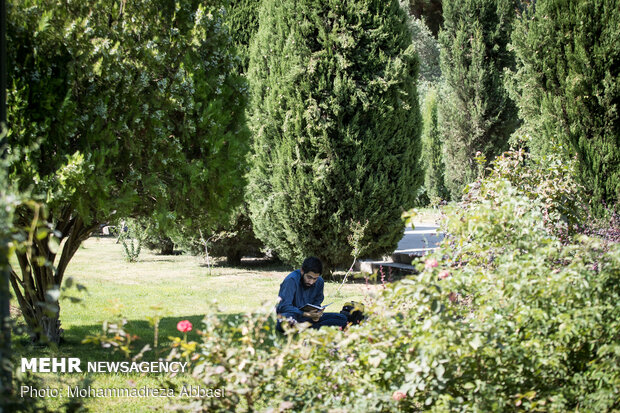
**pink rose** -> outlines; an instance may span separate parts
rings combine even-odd
[[[392,396],[392,399],[396,401],[400,401],[406,398],[407,394],[401,391],[395,391]]]
[[[192,323],[188,320],[182,320],[177,324],[177,328],[180,332],[185,333],[192,331]]]
[[[425,267],[426,269],[430,269],[438,266],[438,263],[436,259],[432,258],[425,260]]]
[[[449,277],[450,277],[450,272],[448,270],[444,270],[440,272],[438,276],[439,279],[445,279]]]

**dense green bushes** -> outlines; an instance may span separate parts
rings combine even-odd
[[[445,180],[452,199],[460,199],[464,186],[476,178],[477,168],[474,159],[476,152],[481,152],[489,161],[508,148],[508,139],[518,125],[517,110],[503,84],[503,70],[514,66],[514,55],[507,49],[515,14],[516,0],[473,0],[461,1],[445,0],[443,4],[444,25],[440,33],[442,82],[439,104],[439,124],[444,145],[446,171]]]
[[[300,262],[305,256],[314,255],[320,257],[328,273],[336,266],[349,265],[352,258],[349,242],[353,225],[366,224],[362,245],[369,245],[364,254],[371,256],[392,251],[402,236],[403,227],[399,219],[402,208],[410,208],[423,177],[419,162],[421,125],[416,88],[417,64],[404,12],[395,0],[384,2],[358,0],[349,2],[308,0],[266,0],[262,5],[259,30],[253,39],[248,77],[251,89],[250,122],[254,135],[247,198],[256,236],[287,262]]]
[[[479,261],[460,268],[449,265],[463,258],[458,249],[444,248],[449,258],[435,268],[431,258],[419,277],[395,283],[371,306],[372,316],[363,326],[351,328],[345,333],[335,330],[307,331],[283,341],[277,339],[268,318],[269,312],[245,318],[241,323],[226,324],[210,316],[203,341],[198,347],[194,375],[212,386],[225,386],[232,400],[202,400],[207,406],[232,411],[239,399],[256,406],[277,406],[284,401],[297,411],[323,411],[333,408],[362,412],[371,411],[425,410],[436,411],[567,411],[576,409],[609,411],[619,407],[620,359],[618,355],[620,250],[617,245],[609,253],[603,253],[595,240],[582,240],[573,245],[564,246],[546,233],[541,223],[542,208],[526,198],[519,197],[508,183],[500,205],[480,203],[458,217],[465,238],[483,243],[477,251]],[[494,218],[493,226],[474,226],[481,217]],[[493,231],[502,226],[510,227],[505,236]]]
[[[273,329],[270,307],[232,323],[221,322],[216,316],[208,317],[203,342],[190,345],[188,356],[196,352],[193,375],[212,386],[225,386],[233,400],[202,400],[205,406],[231,411],[242,406],[291,408],[296,411],[324,411],[337,408],[346,411],[554,411],[615,411],[620,405],[620,244],[603,245],[599,239],[579,236],[561,241],[549,227],[545,218],[562,209],[565,199],[576,199],[579,188],[561,183],[568,171],[562,167],[553,172],[556,185],[537,196],[534,188],[546,188],[536,178],[544,168],[532,164],[519,152],[506,154],[495,163],[495,169],[470,192],[464,205],[449,208],[445,225],[449,235],[438,252],[419,265],[420,274],[390,285],[381,295],[367,302],[371,317],[363,324],[343,332],[334,329],[310,330],[279,339]],[[515,161],[526,166],[515,168]]]
[[[226,14],[225,21],[237,50],[239,60],[238,69],[241,73],[246,73],[249,63],[249,47],[252,36],[257,32],[259,24],[258,17],[258,13],[260,6],[262,0],[224,0],[223,2],[226,8]]]
[[[488,173],[486,179],[478,179],[466,187],[463,202],[458,208],[468,208],[470,203],[483,200],[494,201],[502,198],[498,195],[504,190],[504,186],[508,183],[522,196],[533,201],[539,202],[543,209],[543,223],[548,232],[552,233],[564,240],[583,228],[587,214],[585,206],[585,188],[576,181],[575,174],[577,162],[573,159],[565,160],[559,148],[549,148],[549,152],[545,155],[538,157],[533,156],[524,149],[505,152],[494,160],[490,169],[484,172],[482,166],[487,162],[482,155],[476,158],[479,165],[481,174]]]
[[[617,42],[620,37],[620,3],[616,0],[546,0],[531,3],[517,22],[511,39],[517,62],[517,70],[508,76],[526,131],[536,138],[529,144],[534,153],[546,153],[550,145],[557,143],[563,144],[569,155],[577,154],[579,161],[578,177],[592,196],[592,207],[600,213],[605,205],[618,209],[617,203],[620,196],[620,115],[618,109],[620,105],[620,49]]]

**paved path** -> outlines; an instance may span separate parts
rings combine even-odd
[[[443,234],[437,232],[438,226],[433,223],[423,222],[415,223],[415,229],[408,228],[400,242],[399,242],[395,253],[422,255],[424,252],[437,247],[439,242],[443,239]]]
[[[443,239],[443,234],[437,234],[438,226],[433,223],[423,222],[415,223],[415,229],[408,228],[391,257],[387,257],[382,260],[361,260],[357,262],[356,270],[368,273],[375,273],[382,267],[386,268],[390,267],[395,270],[410,274],[414,268],[411,263],[415,258],[424,255],[437,247],[439,242]]]

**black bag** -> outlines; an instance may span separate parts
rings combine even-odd
[[[364,315],[364,305],[361,303],[351,301],[344,304],[340,314],[346,315],[348,323],[353,325],[357,325],[361,323],[366,317]]]

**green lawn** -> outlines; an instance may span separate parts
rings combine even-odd
[[[112,320],[120,315],[127,320],[126,329],[140,338],[135,343],[136,351],[146,344],[153,344],[153,329],[146,319],[157,314],[161,317],[159,338],[161,346],[166,346],[169,336],[181,336],[176,327],[178,320],[189,319],[194,325],[194,329],[201,329],[200,321],[205,313],[217,313],[224,317],[233,317],[271,303],[275,304],[280,282],[293,269],[280,265],[253,263],[237,268],[217,266],[209,270],[201,258],[183,255],[173,256],[160,256],[144,249],[138,263],[125,262],[121,246],[112,238],[91,238],[85,242],[69,265],[66,276],[85,286],[88,292],[80,294],[84,300],[80,303],[73,303],[68,300],[61,301],[61,318],[65,341],[57,348],[43,348],[30,346],[25,336],[15,336],[15,352],[18,357],[80,357],[83,366],[88,361],[123,360],[124,355],[94,345],[80,343],[86,336],[100,332],[103,320]],[[86,380],[95,388],[156,387],[161,378],[154,374],[61,374],[44,373],[35,375],[40,382],[38,387],[63,388],[69,384],[74,385]],[[93,398],[81,400],[89,411],[122,412],[141,412],[163,407],[169,401],[165,398]],[[366,295],[378,287],[361,283],[345,285],[337,297],[335,293],[339,284],[326,281],[325,303],[334,302],[328,309],[339,312],[343,303],[350,300],[363,301]],[[66,396],[59,398],[45,398],[46,403],[56,410],[69,400]],[[179,376],[172,380],[177,386],[190,381],[188,376]],[[198,340],[198,335],[191,331],[187,339]],[[147,355],[147,360],[154,360],[155,356],[152,352]],[[77,290],[71,290],[69,295],[78,295]]]

